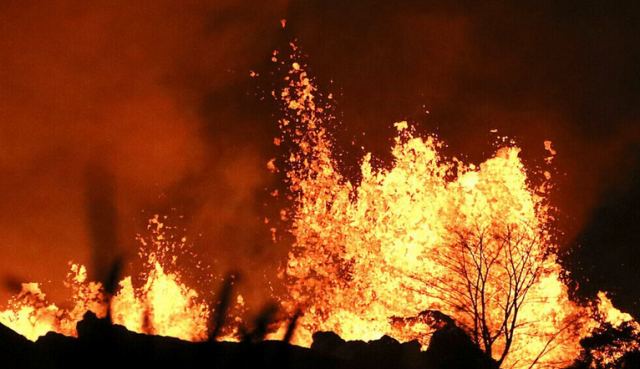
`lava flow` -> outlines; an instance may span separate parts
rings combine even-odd
[[[514,143],[508,143],[480,165],[469,164],[455,158],[447,159],[441,153],[444,143],[435,136],[417,137],[407,122],[396,123],[397,135],[392,151],[394,162],[389,169],[374,169],[370,153],[362,158],[359,183],[355,184],[340,173],[328,130],[331,115],[299,58],[296,47],[290,58],[279,61],[275,54],[274,60],[290,68],[285,78],[285,86],[273,94],[282,104],[283,117],[278,121],[282,134],[274,142],[289,148],[285,161],[270,160],[268,168],[285,172],[292,206],[281,213],[291,221],[288,230],[295,240],[281,275],[289,293],[279,298],[284,312],[302,311],[293,343],[309,347],[314,331],[332,331],[348,340],[372,340],[388,335],[402,341],[417,340],[426,349],[435,330],[452,323],[463,329],[479,347],[505,368],[559,368],[569,365],[584,352],[579,341],[606,325],[616,328],[628,324],[638,333],[638,325],[630,316],[617,310],[602,292],[594,302],[581,304],[571,301],[553,241],[552,212],[546,198],[551,187],[549,172],[542,172],[539,185],[532,185],[535,173],[526,170]],[[194,342],[207,339],[211,309],[195,289],[188,287],[175,269],[176,247],[184,242],[166,236],[158,216],[149,221],[150,238],[140,238],[146,261],[145,283],[135,288],[131,277],[124,278],[112,299],[106,299],[101,284],[87,281],[86,268],[72,263],[67,285],[72,289],[74,306],[68,310],[48,303],[38,284],[28,282],[0,314],[0,322],[33,341],[50,331],[74,336],[76,324],[87,310],[105,317],[109,300],[112,320],[136,332],[177,337]],[[589,354],[601,363],[612,362],[626,352],[638,348],[636,344],[609,347]],[[546,163],[556,154],[550,142],[543,143],[550,155]]]

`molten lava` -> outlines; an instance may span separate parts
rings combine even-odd
[[[98,283],[87,281],[87,272],[84,266],[76,264],[71,264],[65,285],[71,288],[73,293],[73,309],[62,309],[55,305],[48,302],[38,283],[23,283],[21,292],[10,300],[7,309],[0,312],[0,322],[29,339],[33,341],[51,331],[71,336],[76,336],[76,323],[81,320],[85,312],[92,311],[100,316],[104,316],[106,312],[102,291],[102,286]]]
[[[281,218],[290,220],[289,230],[295,239],[282,275],[289,293],[279,299],[284,310],[292,314],[299,309],[302,313],[293,342],[309,347],[314,331],[333,331],[348,340],[373,340],[387,334],[401,341],[417,340],[426,348],[438,323],[433,320],[434,310],[446,314],[484,350],[506,368],[559,368],[568,365],[581,354],[580,340],[603,327],[630,327],[635,335],[640,328],[630,316],[616,309],[603,293],[595,303],[581,305],[570,300],[553,241],[551,208],[545,199],[551,186],[549,171],[543,171],[539,186],[532,183],[537,174],[527,171],[519,156],[520,149],[511,142],[478,166],[455,158],[447,159],[441,154],[444,143],[435,136],[416,137],[407,122],[396,123],[397,135],[392,151],[393,163],[389,169],[375,169],[370,153],[362,158],[358,184],[341,175],[329,133],[330,111],[301,62],[295,45],[290,59],[279,60],[277,51],[271,59],[288,67],[284,88],[272,94],[282,103],[281,136],[274,139],[274,144],[290,149],[283,163],[273,158],[266,166],[272,171],[285,170],[292,207],[281,211]],[[0,314],[0,322],[33,341],[50,331],[75,336],[77,323],[88,310],[105,317],[109,302],[112,320],[136,332],[177,337],[194,342],[207,339],[211,310],[196,290],[187,286],[176,266],[177,253],[186,240],[169,237],[158,215],[149,221],[149,238],[140,237],[142,255],[145,261],[144,283],[135,288],[132,277],[123,277],[113,298],[107,299],[100,283],[88,281],[85,267],[73,263],[66,283],[73,293],[73,307],[66,310],[48,302],[37,283],[26,283]],[[599,363],[612,363],[626,352],[638,349],[637,343],[624,343],[589,353]],[[544,160],[549,164],[556,153],[549,141],[543,143],[550,156]],[[270,337],[279,338],[286,325],[279,325]],[[279,230],[271,228],[274,240]]]
[[[561,367],[570,364],[581,352],[580,339],[586,336],[598,325],[593,316],[603,312],[615,326],[631,318],[619,313],[602,294],[598,306],[581,306],[570,300],[552,240],[551,215],[545,196],[551,186],[549,172],[545,171],[541,186],[533,186],[519,155],[520,149],[511,144],[498,150],[493,157],[476,166],[457,159],[445,159],[440,152],[444,144],[435,137],[416,138],[406,122],[395,123],[398,133],[392,152],[394,161],[391,169],[374,169],[370,153],[362,158],[360,183],[356,185],[340,173],[327,130],[331,117],[310,77],[297,59],[294,45],[285,87],[276,95],[282,102],[283,117],[279,122],[283,134],[277,142],[290,142],[294,148],[284,166],[294,202],[291,232],[296,239],[284,272],[290,295],[282,304],[290,310],[300,309],[304,312],[295,339],[298,344],[309,345],[312,333],[318,331],[333,331],[346,339],[373,340],[386,334],[402,341],[417,340],[426,348],[433,330],[425,312],[436,310],[450,316],[487,353],[505,367]],[[548,140],[543,144],[550,155],[544,162],[550,163],[556,153]]]
[[[171,266],[175,270],[176,256],[184,245],[185,239],[176,240],[165,232],[165,227],[157,215],[149,221],[150,238],[138,237],[141,243],[140,256],[146,256],[144,279],[144,284],[138,288],[134,287],[130,276],[122,279],[119,284],[119,288],[111,300],[111,314],[113,322],[135,332],[175,337],[192,341],[203,340],[207,338],[210,309],[195,290],[182,283],[180,273],[166,271]],[[86,267],[72,263],[67,285],[72,288],[73,309],[61,309],[54,304],[48,303],[38,284],[34,283],[23,284],[22,291],[9,302],[7,310],[0,312],[0,322],[34,341],[40,336],[52,331],[71,336],[77,336],[76,325],[87,311],[91,311],[100,317],[105,317],[107,310],[107,303],[101,283],[87,282]]]

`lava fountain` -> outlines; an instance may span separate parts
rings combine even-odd
[[[599,305],[580,305],[570,300],[553,241],[552,210],[546,199],[551,186],[549,171],[540,173],[541,184],[535,186],[519,155],[520,150],[513,142],[497,150],[494,156],[479,165],[469,164],[455,158],[447,159],[440,153],[444,143],[434,136],[416,138],[407,122],[396,123],[397,135],[392,151],[394,163],[390,169],[373,169],[371,154],[363,156],[360,167],[361,180],[357,185],[340,174],[329,133],[331,94],[324,98],[302,66],[296,46],[293,50],[285,86],[275,95],[282,103],[281,135],[275,143],[288,142],[293,148],[283,165],[293,201],[291,228],[295,241],[283,274],[289,289],[289,298],[282,303],[292,311],[297,308],[304,312],[296,338],[298,344],[309,345],[313,331],[332,331],[347,339],[376,339],[386,334],[401,341],[418,340],[426,349],[433,329],[428,312],[436,310],[449,316],[488,354],[504,367],[513,368],[543,367],[556,368],[568,365],[581,353],[580,340],[598,325],[593,317],[598,308],[605,308],[615,316],[619,313],[601,293]],[[544,161],[550,164],[555,154],[550,141],[543,143],[550,156]]]
[[[177,256],[184,251],[186,239],[177,237],[169,231],[157,214],[148,223],[148,237],[137,237],[141,245],[139,255],[144,258],[143,285],[137,288],[133,287],[132,276],[124,277],[119,283],[119,287],[110,302],[111,318],[115,324],[119,324],[134,332],[170,336],[192,341],[200,341],[207,338],[210,309],[207,303],[201,298],[196,290],[187,286],[182,280],[181,273],[176,269]],[[91,311],[100,317],[106,316],[108,303],[101,283],[87,281],[87,272],[84,266],[72,263],[66,285],[72,289],[72,308],[64,309],[48,302],[38,283],[27,283],[22,285],[22,291],[9,301],[7,309],[0,313],[0,322],[33,341],[50,331],[56,332],[71,336],[77,336],[76,325],[87,311]]]
[[[294,241],[281,276],[288,293],[278,299],[285,313],[302,312],[292,342],[309,347],[314,331],[332,331],[349,340],[372,340],[388,334],[400,341],[418,340],[425,349],[439,323],[434,320],[434,310],[447,315],[485,352],[506,368],[561,368],[573,362],[583,352],[579,342],[604,324],[614,327],[626,325],[639,333],[638,324],[628,315],[617,310],[602,292],[593,303],[578,304],[570,299],[554,244],[552,209],[547,200],[552,181],[549,172],[537,173],[526,169],[513,142],[506,142],[492,157],[477,165],[442,155],[443,141],[434,136],[417,137],[407,122],[396,123],[397,135],[392,151],[393,163],[389,169],[375,169],[370,153],[362,157],[358,184],[341,174],[330,134],[332,95],[321,95],[303,65],[298,49],[292,44],[293,52],[280,60],[276,51],[272,60],[288,69],[283,87],[272,94],[281,104],[280,135],[273,142],[287,151],[284,160],[270,160],[267,166],[272,172],[282,170],[286,177],[290,207],[280,212]],[[176,265],[176,257],[187,240],[169,235],[159,215],[149,220],[149,237],[139,237],[145,268],[142,285],[135,288],[131,277],[123,277],[113,297],[108,300],[100,283],[88,281],[85,267],[72,263],[66,285],[73,291],[72,307],[64,309],[48,302],[37,283],[25,283],[0,314],[0,322],[33,341],[50,331],[76,336],[76,324],[88,310],[104,317],[109,309],[113,322],[136,332],[177,337],[194,342],[207,339],[212,311],[197,290],[186,285]],[[600,363],[613,362],[627,351],[638,349],[636,344],[603,349],[591,354]],[[275,324],[271,337],[277,339],[286,326]],[[237,338],[237,327],[231,327],[222,339]],[[555,153],[550,142],[544,142],[550,163]],[[236,311],[242,310],[243,298],[238,296]],[[232,321],[240,325],[240,315]]]

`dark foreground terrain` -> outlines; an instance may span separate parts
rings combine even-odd
[[[496,369],[496,363],[484,355],[456,325],[448,325],[435,332],[427,351],[421,351],[418,341],[401,343],[387,336],[375,341],[345,341],[332,332],[321,332],[314,334],[312,348],[305,348],[278,341],[265,341],[249,339],[243,342],[209,342],[193,343],[174,338],[140,334],[128,331],[124,327],[112,324],[106,319],[99,319],[89,312],[77,326],[78,339],[50,332],[33,343],[0,323],[0,369],[113,368],[263,368],[366,369]],[[595,364],[587,349],[579,360],[566,369],[621,369],[640,368],[640,351],[629,352],[614,363]],[[620,330],[606,329],[580,343],[586,348],[612,347],[638,339]]]
[[[342,369],[383,368],[469,369],[476,368],[481,369],[494,367],[492,361],[488,359],[457,329],[444,329],[436,333],[428,351],[420,351],[420,345],[416,342],[401,343],[386,336],[379,340],[366,343],[361,341],[346,342],[333,333],[316,333],[311,349],[304,348],[277,341],[243,342],[238,343],[222,342],[192,343],[173,338],[139,334],[128,331],[124,327],[111,325],[107,320],[98,319],[90,313],[78,324],[78,338],[73,338],[54,333],[50,333],[33,343],[4,326],[0,326],[0,367],[21,369],[40,368],[113,368],[135,367],[142,368],[158,367],[185,368],[198,367],[221,368],[316,368],[321,369],[338,368]]]

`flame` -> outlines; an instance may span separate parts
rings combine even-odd
[[[373,340],[387,334],[401,341],[418,340],[425,349],[435,328],[425,317],[425,312],[437,310],[451,317],[488,353],[506,367],[558,368],[572,363],[581,353],[580,339],[589,335],[598,324],[592,316],[602,311],[615,325],[632,318],[618,311],[601,296],[598,307],[580,305],[569,299],[569,291],[562,279],[563,271],[557,260],[552,237],[552,212],[545,195],[551,187],[549,172],[544,172],[543,184],[535,188],[519,156],[520,149],[514,145],[504,147],[478,166],[455,159],[446,159],[441,153],[444,143],[434,136],[415,137],[407,122],[396,123],[397,135],[392,151],[394,165],[389,169],[374,169],[371,154],[364,155],[360,167],[361,181],[357,186],[341,174],[326,127],[331,119],[329,106],[320,102],[322,97],[299,61],[296,46],[293,50],[285,87],[275,95],[281,100],[283,117],[279,122],[282,133],[277,142],[291,141],[293,148],[285,165],[288,184],[294,202],[290,229],[295,241],[283,274],[290,294],[281,302],[290,312],[300,308],[304,313],[293,341],[308,347],[314,331],[332,331],[348,340]],[[550,141],[544,141],[545,148],[550,154],[549,163],[555,154]],[[477,280],[482,282],[482,303],[478,302],[478,288]]]

